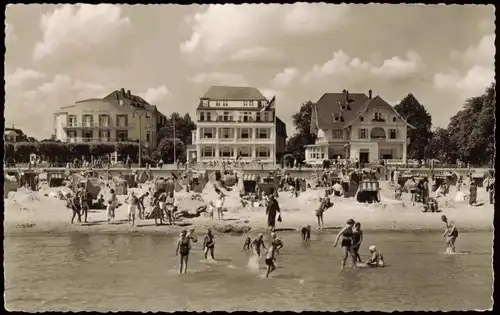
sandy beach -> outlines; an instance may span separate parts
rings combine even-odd
[[[88,217],[88,224],[70,224],[71,211],[66,208],[66,202],[53,196],[59,190],[64,192],[67,188],[59,187],[57,188],[46,188],[36,192],[20,189],[16,192],[10,192],[9,197],[4,200],[5,205],[4,234],[85,232],[98,233],[178,233],[181,229],[194,228],[201,231],[207,228],[229,231],[244,227],[251,232],[266,231],[265,207],[243,208],[240,203],[238,193],[234,191],[226,192],[225,206],[228,210],[225,214],[224,221],[211,220],[206,216],[190,219],[184,219],[175,226],[164,225],[156,226],[153,220],[136,220],[136,226],[131,230],[126,222],[127,216],[126,204],[116,209],[116,222],[112,224],[105,223],[105,210],[91,210]],[[351,218],[362,223],[364,230],[425,230],[444,229],[440,217],[443,213],[455,221],[461,230],[493,230],[494,207],[488,203],[488,196],[484,188],[478,188],[478,206],[471,206],[465,201],[454,201],[456,190],[452,187],[448,196],[437,199],[442,213],[422,213],[420,204],[412,205],[409,194],[403,194],[403,200],[395,200],[387,182],[381,182],[381,202],[377,204],[360,204],[353,198],[346,199],[341,197],[334,198],[334,206],[324,213],[325,228],[329,230],[342,227],[347,219]],[[283,222],[277,223],[276,230],[295,230],[308,223],[315,230],[317,225],[314,213],[319,197],[324,195],[324,189],[309,189],[297,198],[291,197],[289,192],[282,192],[278,199],[281,209]],[[215,191],[210,183],[201,194],[205,202],[190,199],[193,194],[182,191],[175,195],[180,208],[194,212],[198,206],[214,199]],[[142,188],[132,189],[138,192],[148,189],[146,184]],[[118,196],[122,203],[126,196]],[[106,195],[107,191],[103,188],[101,192]]]

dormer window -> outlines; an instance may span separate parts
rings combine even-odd
[[[364,119],[361,115],[360,120],[362,123],[364,120]]]
[[[207,100],[203,100],[202,103],[203,106],[208,106],[208,101]]]
[[[228,107],[228,101],[223,101],[223,105],[224,107]]]
[[[395,117],[393,117],[393,122],[396,122],[397,118]]]
[[[347,110],[347,106],[345,105],[341,105],[341,110]]]
[[[375,112],[374,115],[374,119],[372,120],[382,122],[385,120],[382,118],[382,114],[379,112]]]
[[[221,102],[220,101],[216,101],[215,103],[216,107],[220,107],[221,106]]]

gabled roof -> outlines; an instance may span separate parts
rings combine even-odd
[[[356,116],[352,117],[351,120],[346,120],[346,122],[344,126],[344,128],[346,128],[352,125],[359,117],[365,113],[370,106],[375,106],[380,107],[389,108],[404,122],[410,127],[414,129],[415,129],[415,127],[408,123],[395,109],[395,108],[388,103],[379,96],[377,94],[377,96],[365,102],[361,108],[359,110]]]
[[[223,86],[211,86],[204,96],[199,99],[216,100],[239,101],[251,100],[268,101],[261,93],[257,88],[251,87],[245,87]]]
[[[368,100],[368,96],[362,93],[326,93],[313,105],[312,125],[317,123],[319,129],[325,130],[332,129],[340,129],[344,127],[346,122],[348,122],[355,118],[362,107]],[[335,122],[333,116],[341,114],[344,120],[343,122]],[[350,109],[346,109],[342,110],[341,106],[348,104]],[[350,102],[346,103],[347,94]]]
[[[139,96],[131,94],[129,98],[127,92],[123,93],[119,90],[115,90],[108,95],[103,98],[104,100],[111,101],[118,101],[121,99],[129,105],[136,108],[141,109],[143,109],[149,111],[154,111],[156,110],[156,106],[151,105]]]

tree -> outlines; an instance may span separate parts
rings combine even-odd
[[[189,114],[185,114],[182,118],[178,113],[172,113],[165,126],[158,131],[158,145],[152,155],[155,160],[162,158],[164,162],[169,163],[173,162],[173,142],[174,138],[183,145],[177,143],[176,148],[176,158],[185,159],[186,153],[186,146],[192,142],[192,131],[196,129],[196,125],[192,120]],[[165,152],[162,150],[170,150],[169,152]],[[175,137],[174,134],[174,128],[175,130]],[[175,129],[174,126],[174,121],[175,123]]]
[[[492,83],[486,90],[484,94],[480,96],[467,99],[462,110],[461,110],[451,118],[447,130],[450,137],[450,146],[455,150],[457,158],[463,161],[478,165],[491,164],[494,158],[495,148],[494,149],[495,138],[494,138],[496,97],[495,93],[496,84]]]
[[[311,101],[307,101],[302,104],[298,112],[293,115],[292,119],[296,132],[293,136],[288,139],[286,146],[286,153],[292,154],[297,160],[302,161],[305,159],[305,146],[307,145],[314,144],[316,139],[316,135],[310,133],[312,111],[313,107],[313,103]]]
[[[432,136],[431,126],[432,128],[432,118],[423,105],[410,93],[398,104],[394,108],[407,122],[417,129],[409,128],[408,133],[409,140],[408,149],[408,158],[421,160],[425,158],[425,149],[429,142]]]
[[[425,151],[424,153],[426,157],[437,159],[443,162],[452,163],[456,157],[456,150],[449,145],[450,141],[450,137],[448,131],[442,128],[437,128],[433,133],[428,145],[425,147]]]

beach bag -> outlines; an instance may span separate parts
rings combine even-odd
[[[278,222],[282,222],[282,219],[280,214],[279,213],[277,220]]]

